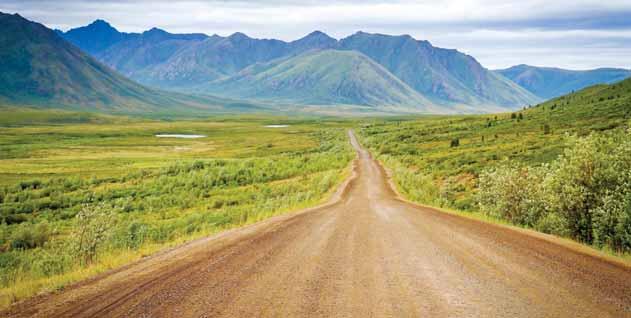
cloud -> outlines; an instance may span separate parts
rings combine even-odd
[[[543,65],[561,65],[572,68],[584,68],[596,66],[610,66],[629,67],[624,55],[631,50],[631,18],[631,0],[597,0],[570,1],[529,0],[517,1],[482,0],[410,1],[345,0],[339,1],[285,0],[233,1],[228,0],[202,1],[191,0],[185,1],[141,1],[103,0],[99,1],[59,0],[55,1],[31,0],[3,0],[0,4],[0,11],[16,12],[52,27],[66,29],[86,24],[97,18],[105,19],[122,31],[137,32],[157,26],[172,32],[200,32],[225,35],[240,31],[255,37],[294,40],[318,28],[339,39],[358,30],[391,34],[410,34],[420,39],[427,39],[436,45],[459,49],[477,58],[487,67],[505,67],[507,63],[525,63]]]

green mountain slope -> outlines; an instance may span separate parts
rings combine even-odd
[[[571,144],[571,135],[586,136],[595,132],[604,132],[629,129],[631,122],[631,78],[615,84],[593,86],[574,93],[553,99],[533,107],[513,113],[468,116],[436,116],[420,118],[402,118],[387,120],[374,120],[363,125],[358,131],[362,136],[362,142],[393,171],[394,179],[406,197],[421,203],[445,206],[468,211],[478,208],[475,199],[480,174],[489,169],[509,165],[513,167],[536,166],[555,161]]]
[[[178,88],[187,89],[200,83],[233,75],[252,64],[264,62],[301,53],[308,50],[318,48],[327,48],[335,45],[336,41],[320,32],[315,32],[299,40],[292,42],[287,42],[271,39],[257,39],[251,38],[242,33],[236,33],[228,37],[213,36],[201,42],[191,44],[180,50],[166,61],[154,64],[131,76],[135,79],[146,84],[169,89]]]
[[[484,68],[472,57],[456,51],[434,47],[428,41],[418,41],[408,35],[396,36],[359,32],[340,41],[339,48],[347,50],[355,50],[363,53],[382,65],[410,86],[425,96],[435,101],[442,101],[479,106],[483,111],[485,106],[494,105],[504,107],[508,109],[535,103],[539,100],[537,97],[510,81]]]
[[[0,103],[56,108],[65,108],[79,110],[130,113],[160,112],[171,113],[179,112],[186,113],[220,111],[233,102],[209,97],[195,97],[158,91],[137,84],[116,73],[61,38],[53,31],[37,23],[31,22],[18,15],[0,14],[0,54]]]
[[[295,57],[251,66],[234,76],[205,85],[199,88],[212,93],[268,100],[279,100],[304,104],[325,105],[341,104],[399,108],[419,112],[440,112],[439,107],[419,94],[382,67],[361,53],[352,51],[322,50],[320,51],[310,51]]]
[[[631,78],[612,84],[602,84],[589,87],[574,93],[569,94],[549,100],[526,111],[526,113],[540,118],[540,120],[549,123],[552,129],[575,127],[581,127],[583,131],[596,130],[604,130],[625,124],[631,119]]]
[[[566,94],[593,85],[600,84],[613,83],[622,80],[631,76],[631,70],[609,68],[605,68],[583,71],[577,71],[555,68],[541,67],[537,67],[526,65],[518,65],[510,68],[496,71],[506,77],[538,96],[544,99],[548,99]]]

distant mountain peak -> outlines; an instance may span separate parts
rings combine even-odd
[[[95,20],[90,24],[95,25],[101,24],[106,25],[110,25],[109,22],[106,21],[102,19],[97,19]]]
[[[117,30],[113,27],[112,27],[110,23],[104,20],[100,19],[97,19],[93,21],[93,22],[86,26],[86,28],[91,28],[106,29]]]
[[[347,41],[362,40],[386,41],[391,42],[404,43],[408,43],[416,42],[421,43],[421,41],[415,40],[412,36],[408,34],[396,35],[391,35],[379,33],[371,33],[363,31],[357,31],[357,32],[341,40],[343,42]],[[428,44],[430,42],[425,42]],[[425,45],[424,43],[420,45]]]
[[[85,51],[91,54],[95,54],[104,50],[122,39],[126,34],[121,33],[104,20],[98,19],[86,26],[71,29],[62,35],[65,39],[71,42]]]
[[[250,39],[250,37],[245,34],[241,32],[236,32],[234,33],[228,37],[228,39],[233,40],[237,40],[237,41]]]
[[[164,30],[156,27],[152,27],[152,28],[142,33],[168,33]]]
[[[18,13],[14,13],[12,16],[23,19],[23,20],[27,20],[19,14]],[[0,14],[8,16],[12,15],[11,14],[7,14],[0,12]]]
[[[168,39],[168,38],[172,35],[164,30],[154,27],[149,30],[145,31],[142,33],[142,37],[144,40],[155,41],[160,41]]]
[[[317,30],[310,33],[302,38],[292,42],[291,44],[297,47],[301,47],[301,50],[305,49],[322,48],[331,48],[337,44],[337,40],[331,37],[323,32]]]
[[[142,32],[143,36],[155,36],[168,35],[170,34],[166,31],[162,29],[155,27],[154,27],[149,30]]]
[[[318,30],[316,30],[308,34],[305,38],[314,37],[322,37],[331,38],[330,36],[323,32]]]

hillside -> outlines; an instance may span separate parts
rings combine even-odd
[[[631,78],[612,84],[605,84],[595,85],[570,94],[552,99],[523,112],[550,123],[552,129],[577,130],[583,132],[594,130],[605,130],[627,124],[631,116]]]
[[[241,33],[236,33],[226,38],[215,36],[211,37],[201,42],[195,43],[182,49],[165,62],[153,65],[141,71],[136,78],[141,82],[167,88],[178,87],[189,87],[198,83],[215,79],[232,74],[256,62],[267,61],[280,57],[286,54],[284,42],[274,40],[254,40]]]
[[[566,70],[557,68],[541,67],[537,67],[526,65],[519,65],[501,70],[497,70],[498,73],[510,79],[532,93],[543,99],[548,99],[567,94],[584,88],[592,85],[613,83],[622,80],[631,76],[631,70],[609,68],[605,68],[583,71]]]
[[[376,157],[388,167],[399,190],[407,199],[421,203],[469,212],[470,216],[503,223],[509,223],[547,233],[570,238],[586,244],[621,253],[631,252],[631,238],[628,234],[631,224],[631,186],[631,116],[631,78],[615,84],[593,86],[518,112],[479,116],[446,116],[415,119],[378,120],[362,123],[360,130],[364,144],[368,146]]]
[[[299,40],[289,43],[282,41],[270,39],[253,39],[242,33],[236,33],[228,37],[213,36],[201,42],[191,44],[183,48],[166,61],[148,66],[136,74],[130,75],[142,83],[170,89],[176,88],[187,89],[200,83],[233,75],[247,67],[256,63],[267,62],[278,58],[291,56],[308,50],[320,48],[327,48],[332,46],[331,39],[321,33],[313,33]]]
[[[183,48],[194,43],[200,42],[208,38],[206,35],[184,34],[172,34],[160,29],[154,28],[113,45],[96,55],[98,59],[127,76],[133,79],[141,77],[142,70],[153,65],[161,63],[167,60]]]
[[[497,105],[511,108],[535,103],[539,99],[501,76],[496,75],[483,67],[473,58],[457,51],[433,47],[428,41],[418,41],[408,35],[396,36],[359,32],[340,41],[340,49],[355,50],[363,53],[382,65],[403,81],[422,94],[435,101],[445,101],[473,105]]]
[[[360,130],[364,143],[397,174],[396,178],[401,188],[410,198],[423,203],[447,206],[464,210],[473,210],[478,177],[483,171],[510,163],[514,166],[535,166],[553,161],[567,149],[570,135],[586,136],[593,132],[609,131],[631,126],[631,78],[615,84],[594,86],[546,102],[518,112],[493,115],[469,116],[446,116],[415,119],[397,119],[373,121]]]
[[[167,93],[148,88],[128,80],[81,51],[61,38],[53,31],[37,23],[31,22],[18,15],[0,14],[0,27],[3,31],[0,35],[0,102],[16,105],[27,105],[51,108],[64,108],[85,111],[96,111],[116,113],[187,113],[223,111],[234,102],[210,97],[195,97],[179,94]],[[238,105],[244,110],[248,105]]]
[[[231,77],[211,83],[199,89],[228,96],[239,96],[245,98],[252,98],[320,105],[346,104],[351,105],[364,105],[383,108],[403,108],[409,111],[434,113],[441,110],[435,105],[394,76],[385,69],[361,53],[352,51],[325,50],[321,51],[311,51],[295,57],[251,66]]]

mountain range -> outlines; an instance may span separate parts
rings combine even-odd
[[[140,33],[122,33],[103,20],[65,32],[51,29],[18,16],[0,13],[0,102],[5,103],[129,113],[159,112],[168,113],[194,113],[248,111],[291,111],[351,109],[381,113],[474,113],[506,111],[537,103],[543,100],[596,83],[611,83],[629,76],[630,71],[619,69],[602,69],[590,71],[572,71],[521,65],[507,69],[493,71],[485,68],[472,57],[456,50],[434,47],[429,42],[417,40],[408,35],[395,36],[358,32],[339,41],[318,30],[292,42],[270,39],[253,39],[242,33],[236,33],[226,37],[201,34],[173,34],[157,28]]]
[[[94,55],[97,59],[141,83],[166,89],[200,93],[213,93],[228,97],[322,104],[355,104],[376,106],[386,103],[409,106],[414,103],[413,110],[437,109],[441,112],[471,112],[498,111],[531,104],[600,83],[612,83],[631,76],[631,71],[622,69],[601,69],[586,71],[577,71],[521,65],[502,70],[491,71],[485,68],[472,57],[456,50],[434,47],[427,41],[419,41],[408,35],[396,36],[358,32],[339,41],[317,30],[300,39],[289,42],[272,39],[255,39],[238,32],[226,37],[216,35],[208,36],[201,34],[173,34],[155,28],[142,33],[121,33],[105,21],[98,20],[90,25],[59,33],[66,39]],[[418,93],[403,103],[395,96],[369,101],[361,97],[338,96],[333,89],[319,86],[320,81],[309,79],[312,86],[286,85],[292,81],[303,82],[307,81],[296,73],[278,72],[273,78],[267,77],[273,70],[261,71],[261,68],[294,65],[294,72],[299,64],[321,62],[323,56],[335,58],[348,55],[328,52],[314,60],[312,50],[356,51],[371,59],[390,73],[374,72],[385,76],[363,77],[359,90],[366,90],[384,83],[395,83],[390,80],[393,76]],[[331,69],[344,69],[349,59],[324,62]],[[320,65],[301,65],[304,70],[314,69]],[[339,83],[345,76],[353,76],[347,73],[337,73]],[[396,93],[401,87],[394,86],[384,90]],[[323,86],[331,86],[335,81],[322,81]],[[253,76],[254,69],[261,74]],[[343,79],[352,83],[353,78]]]
[[[90,25],[59,34],[86,51],[91,50],[97,59],[140,83],[160,88],[188,92],[217,94],[226,97],[317,104],[349,104],[406,107],[413,111],[433,110],[444,113],[500,111],[537,103],[539,98],[500,74],[484,68],[472,57],[457,51],[434,47],[428,41],[419,41],[407,35],[395,36],[358,32],[339,41],[319,31],[315,31],[300,39],[289,42],[272,39],[253,39],[240,32],[224,37],[216,35],[206,36],[179,35],[156,29],[137,34],[121,33],[106,22],[97,20]],[[350,57],[365,61],[369,59],[384,69],[379,71],[366,73],[358,83],[350,72],[336,73],[337,80],[317,81],[305,78],[296,73],[276,72],[273,78],[267,77],[273,69],[252,77],[252,71],[275,65],[276,71],[280,67],[291,65],[306,70],[320,69],[323,65],[301,65],[316,62],[326,64],[329,69],[347,69]],[[345,90],[352,82],[359,91],[368,91],[380,86],[382,97],[377,99],[338,93]],[[91,30],[98,35],[92,38],[106,45],[95,51],[97,44],[86,41]],[[309,80],[310,86],[286,85],[291,82],[305,82]],[[357,51],[363,55],[336,53],[332,51]],[[315,58],[313,51],[330,51]],[[162,36],[149,39],[151,34],[159,32]],[[332,89],[335,84],[347,86]],[[415,92],[402,94],[402,89]],[[410,97],[404,102],[400,96]],[[151,58],[147,58],[147,52],[152,52]],[[334,59],[324,62],[324,57]],[[391,91],[395,96],[386,96]]]

